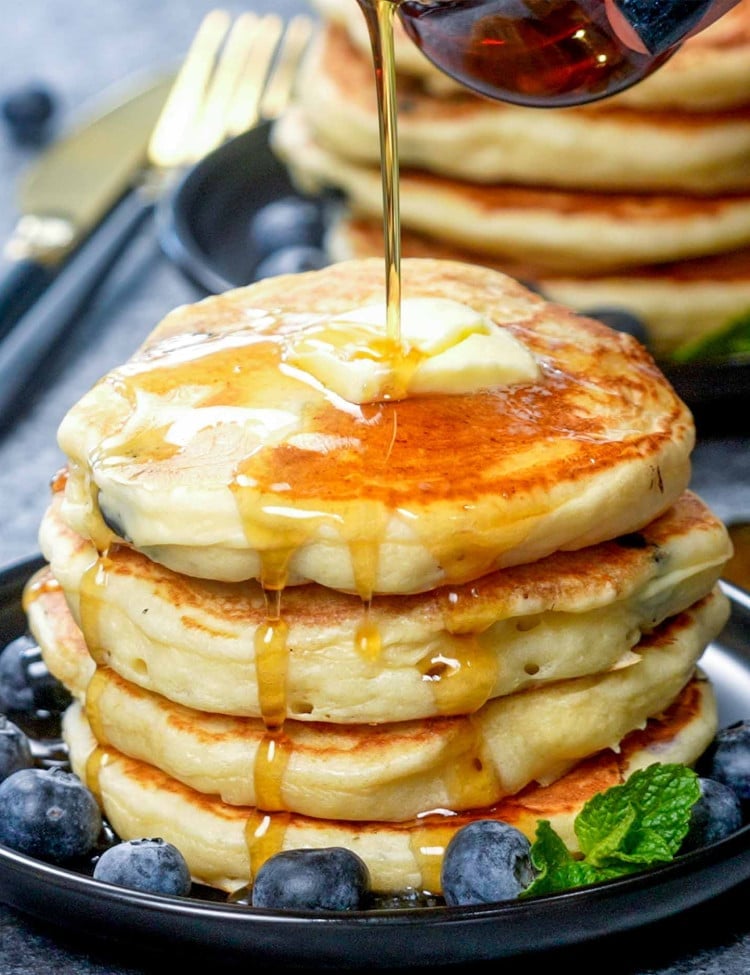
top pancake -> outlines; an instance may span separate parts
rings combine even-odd
[[[59,429],[59,444],[71,462],[62,515],[72,528],[104,549],[115,531],[150,558],[186,574],[228,580],[257,578],[273,587],[307,581],[361,594],[420,592],[440,584],[467,582],[496,568],[533,561],[556,550],[581,548],[643,527],[672,504],[687,485],[694,432],[691,416],[644,349],[630,337],[547,302],[499,272],[466,264],[414,259],[402,262],[404,297],[446,298],[468,305],[510,332],[536,357],[542,373],[539,382],[483,389],[471,395],[430,395],[357,407],[283,362],[285,343],[308,323],[383,299],[384,269],[382,260],[346,262],[305,274],[272,278],[172,311],[128,363],[104,377],[68,412]]]
[[[692,112],[719,110],[747,104],[750,90],[750,0],[742,0],[739,4],[709,27],[688,40],[658,71],[632,87],[606,100],[604,104],[628,105],[644,109],[676,108]],[[458,83],[437,69],[407,37],[400,22],[397,18],[394,25],[397,70],[405,75],[417,78],[434,93],[455,91]],[[310,0],[323,20],[342,26],[352,41],[362,52],[369,53],[370,45],[365,19],[355,0]]]

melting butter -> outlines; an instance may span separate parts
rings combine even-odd
[[[402,301],[400,341],[396,342],[389,337],[385,328],[386,304],[380,303],[364,306],[330,319],[309,325],[296,335],[284,352],[285,361],[310,375],[348,402],[362,404],[426,394],[464,394],[494,386],[537,382],[540,377],[539,365],[531,352],[508,331],[468,306],[450,299],[434,298],[413,298]]]

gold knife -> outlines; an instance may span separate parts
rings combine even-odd
[[[101,221],[127,189],[144,162],[151,133],[174,80],[171,76],[144,80],[126,96],[112,97],[93,116],[82,122],[50,146],[25,172],[18,189],[19,219],[3,250],[7,263],[0,281],[0,336],[4,335],[41,294],[67,259]]]

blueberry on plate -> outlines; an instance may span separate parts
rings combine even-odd
[[[0,842],[14,850],[38,858],[55,862],[63,862],[88,853],[94,848],[102,828],[102,817],[94,796],[72,772],[57,767],[50,769],[30,768],[16,771],[0,784]]]
[[[270,254],[256,266],[253,277],[258,280],[283,274],[293,274],[320,269],[330,263],[327,254],[319,247],[307,245],[296,245],[280,249]]]
[[[71,696],[61,683],[50,673],[42,657],[41,651],[36,642],[30,635],[25,634],[8,643],[0,654],[0,711],[4,712],[45,710],[50,711],[60,711],[65,709],[71,701]]]
[[[33,764],[33,758],[29,738],[21,729],[4,715],[0,714],[0,783],[6,779],[15,772],[25,768],[30,768]]]
[[[648,332],[644,323],[636,314],[623,308],[611,307],[588,308],[583,312],[587,317],[595,319],[615,330],[623,332],[632,336],[644,345],[648,345]]]
[[[359,909],[370,886],[369,870],[363,860],[354,853],[344,848],[331,847],[319,849],[301,849],[281,852],[269,858],[258,871],[253,884],[251,898],[252,906],[280,909],[346,911]]]
[[[258,261],[274,252],[290,247],[305,246],[319,247],[321,243],[324,231],[322,207],[316,201],[298,196],[289,195],[267,204],[256,212],[250,223],[250,243]]]
[[[31,144],[43,141],[50,122],[56,110],[56,100],[49,88],[41,83],[32,83],[8,92],[0,103],[1,114],[15,141],[21,144]]]
[[[186,896],[191,890],[191,878],[188,866],[179,849],[161,837],[124,841],[112,846],[103,852],[96,862],[93,873],[94,878],[109,883],[142,891],[167,895]]]
[[[736,793],[728,786],[713,779],[699,777],[701,796],[692,808],[689,828],[679,852],[685,853],[708,845],[726,837],[740,828],[743,820],[741,803]]]
[[[744,801],[750,799],[750,721],[743,720],[719,730],[708,754],[704,772],[705,776],[716,780],[733,789],[739,798]]]
[[[489,903],[517,898],[534,879],[535,873],[530,856],[531,845],[527,837],[515,827],[498,820],[476,820],[456,832],[446,848],[441,871],[441,882],[446,903],[451,906]]]

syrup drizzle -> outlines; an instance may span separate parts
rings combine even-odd
[[[394,20],[400,0],[357,0],[365,16],[370,37],[375,74],[378,105],[384,222],[387,322],[387,335],[396,348],[400,345],[401,277],[401,240],[396,82],[394,44]]]

